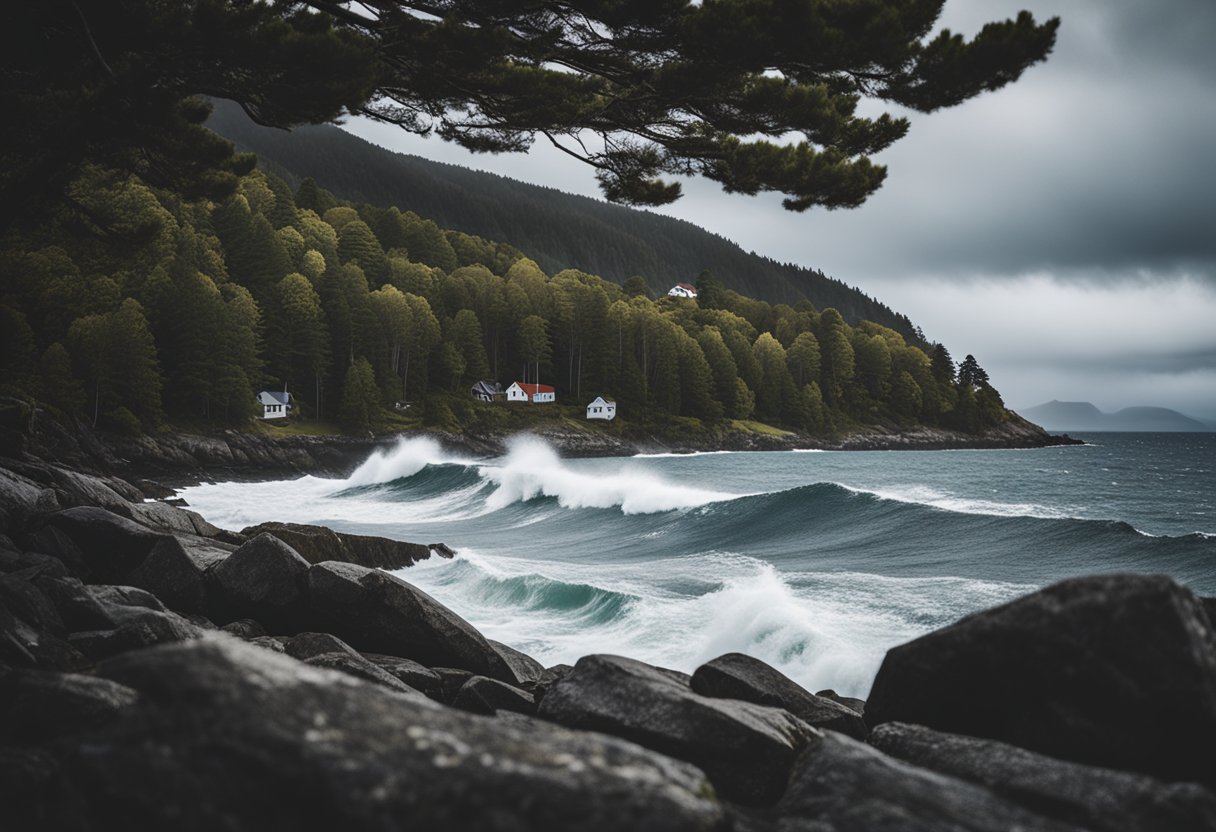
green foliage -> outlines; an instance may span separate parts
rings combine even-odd
[[[87,401],[87,396],[81,383],[73,374],[71,357],[64,345],[58,341],[51,344],[44,352],[39,360],[37,374],[37,394],[39,399],[64,413],[75,414],[81,413]],[[5,378],[11,378],[6,371]]]
[[[162,379],[158,366],[155,344],[140,303],[128,298],[114,311],[107,314],[86,316],[74,322],[69,331],[69,349],[82,365],[87,389],[92,399],[92,420],[97,425],[101,413],[111,413],[120,407],[128,410],[145,429],[157,426],[162,418],[161,401]]]
[[[885,169],[869,160],[907,133],[906,117],[859,115],[862,97],[931,113],[1011,82],[1052,50],[1058,20],[1038,24],[1029,13],[984,27],[971,42],[946,30],[933,34],[943,3],[891,0],[844,4],[805,0],[783,4],[778,14],[767,0],[578,4],[575,15],[563,4],[470,0],[456,4],[398,0],[350,6],[325,0],[293,2],[190,2],[80,0],[21,4],[7,21],[1,84],[6,119],[22,129],[5,131],[0,148],[0,228],[24,207],[57,195],[87,161],[99,161],[191,198],[229,195],[251,162],[201,126],[210,107],[197,94],[237,102],[260,124],[276,127],[331,121],[345,112],[361,113],[415,132],[432,132],[476,152],[523,151],[541,134],[591,165],[608,199],[653,206],[679,198],[681,185],[670,178],[693,173],[717,182],[730,193],[779,192],[790,210],[858,206],[883,182]],[[301,208],[321,209],[308,193],[296,197]],[[583,143],[583,130],[596,132],[601,141]]]
[[[958,384],[935,378],[935,360],[893,328],[867,322],[853,327],[831,306],[818,313],[808,302],[775,305],[712,286],[712,276],[701,276],[711,305],[648,298],[640,277],[627,291],[592,273],[567,268],[552,276],[508,246],[443,229],[408,212],[341,203],[314,185],[293,195],[280,179],[259,173],[238,181],[234,193],[218,203],[187,202],[140,181],[94,169],[69,186],[89,199],[98,223],[83,223],[68,210],[35,235],[9,234],[0,248],[0,315],[4,320],[4,388],[117,431],[152,430],[164,417],[239,426],[255,413],[255,394],[263,385],[291,390],[297,397],[296,421],[321,420],[332,410],[347,429],[362,433],[383,426],[383,404],[394,399],[414,403],[408,415],[453,428],[486,415],[468,400],[468,383],[480,379],[539,382],[557,387],[559,401],[573,405],[599,393],[617,399],[628,419],[653,429],[679,424],[698,431],[757,415],[775,426],[818,433],[860,421],[897,419],[983,430],[1007,418],[1002,401],[973,357],[963,362]],[[447,269],[412,259],[427,240],[436,244]]]
[[[339,423],[349,431],[357,433],[366,433],[374,431],[380,426],[383,417],[379,391],[376,384],[373,367],[365,358],[359,358],[350,364],[346,372],[342,387],[342,396],[338,414]]]

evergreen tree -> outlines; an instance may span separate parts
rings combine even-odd
[[[763,416],[779,420],[788,420],[795,412],[796,400],[796,390],[788,369],[786,351],[770,333],[765,332],[760,334],[753,346],[753,353],[760,370],[760,384],[756,389],[756,404],[758,412]]]
[[[379,284],[387,275],[387,262],[379,242],[368,225],[361,220],[356,219],[341,226],[338,232],[339,241],[338,248],[338,256],[341,263],[354,262],[362,268],[369,282]]]
[[[891,405],[893,410],[905,419],[914,419],[921,411],[923,404],[923,395],[920,387],[910,373],[905,370],[900,372],[894,383],[891,398]]]
[[[345,374],[342,397],[338,415],[340,424],[348,431],[365,434],[377,430],[382,424],[382,411],[373,368],[365,358],[358,358],[349,365]]]
[[[464,364],[462,375],[469,380],[478,380],[486,377],[489,372],[487,357],[483,342],[481,325],[475,312],[470,309],[462,309],[456,315],[453,321],[450,338],[451,342],[461,354]]]
[[[856,106],[863,96],[928,113],[1003,86],[1046,57],[1054,45],[1058,20],[1038,24],[1030,14],[986,26],[969,42],[949,31],[933,32],[943,3],[876,0],[858,5],[792,1],[777,15],[766,0],[580,4],[575,15],[559,4],[509,4],[488,0],[443,4],[399,0],[362,4],[357,11],[331,1],[166,3],[155,0],[25,3],[10,19],[2,79],[6,118],[23,129],[4,131],[0,154],[7,162],[0,183],[0,229],[44,206],[89,162],[99,160],[191,198],[228,195],[253,162],[202,126],[211,107],[199,95],[237,102],[262,125],[282,127],[331,121],[344,113],[362,113],[416,132],[431,131],[478,152],[523,151],[541,134],[592,166],[607,198],[634,204],[664,204],[679,197],[680,186],[663,178],[695,172],[736,193],[779,192],[790,209],[858,206],[882,183],[886,170],[869,159],[905,135],[909,121]],[[584,144],[578,137],[589,128],[603,140]]]
[[[855,357],[854,350],[849,338],[849,328],[837,310],[828,308],[820,316],[818,337],[820,342],[822,390],[825,401],[829,407],[838,407],[843,399],[844,387],[853,379],[855,368]]]
[[[34,333],[21,310],[0,304],[0,391],[9,395],[27,395],[34,392],[35,385],[29,371],[36,355]]]
[[[978,363],[973,355],[968,354],[963,361],[959,363],[957,374],[957,383],[960,388],[969,388],[978,386],[981,372]]]
[[[73,373],[71,357],[62,343],[54,342],[44,352],[39,360],[37,373],[38,391],[38,398],[47,404],[65,413],[74,414],[82,412],[87,402],[87,395],[82,385]]]
[[[547,321],[538,315],[529,315],[522,320],[518,333],[518,351],[525,361],[524,382],[529,381],[528,364],[534,368],[531,378],[532,383],[539,383],[541,366],[548,363],[551,356],[551,351]]]
[[[318,416],[322,415],[322,396],[325,377],[329,369],[331,352],[320,296],[306,277],[296,272],[283,278],[278,287],[278,313],[272,321],[270,336],[270,349],[275,358],[271,366],[282,375],[282,380],[290,390],[310,389],[312,401]]]
[[[812,382],[817,382],[819,378],[821,360],[818,340],[812,332],[807,331],[801,333],[794,338],[787,352],[790,371],[795,383],[800,389]]]
[[[934,378],[941,383],[951,384],[955,383],[955,370],[953,360],[945,346],[939,343],[933,347],[931,359],[931,371]]]

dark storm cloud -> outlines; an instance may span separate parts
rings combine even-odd
[[[886,186],[864,207],[854,212],[821,213],[800,219],[804,232],[789,240],[799,221],[770,226],[764,245],[835,272],[880,279],[902,274],[960,275],[1016,273],[1043,269],[1176,270],[1216,273],[1216,233],[1211,229],[1216,212],[1216,50],[1202,48],[1216,33],[1216,3],[1187,0],[1141,3],[1080,0],[1068,3],[1000,2],[948,6],[946,23],[961,32],[974,33],[983,23],[1027,6],[1041,18],[1059,13],[1063,20],[1056,52],[1046,63],[1030,69],[1018,83],[948,111],[913,118],[911,134],[880,158],[891,170]]]
[[[1012,86],[929,116],[913,114],[910,134],[877,160],[890,166],[887,184],[859,210],[792,214],[781,209],[779,197],[728,195],[706,180],[687,180],[684,199],[665,210],[776,259],[820,268],[905,313],[959,356],[974,352],[1011,405],[1030,405],[1053,399],[1089,399],[1108,411],[1139,403],[1173,407],[1216,422],[1216,189],[1216,0],[948,0],[943,25],[970,36],[988,21],[1011,17],[1025,7],[1041,19],[1057,15],[1063,20],[1056,52]],[[403,141],[401,134],[353,123],[351,129],[388,146],[588,195],[598,195],[590,170],[545,146],[526,156],[477,157],[436,141]]]

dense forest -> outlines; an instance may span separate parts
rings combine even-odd
[[[241,178],[236,192],[222,201],[188,200],[126,175],[91,166],[76,180],[54,219],[31,230],[7,232],[0,248],[0,297],[4,392],[32,397],[111,430],[139,432],[171,422],[235,427],[255,416],[255,392],[264,386],[293,391],[302,417],[336,420],[351,431],[375,430],[393,402],[408,402],[427,423],[458,429],[471,382],[482,379],[539,381],[557,386],[560,401],[584,402],[601,393],[616,398],[627,422],[689,417],[708,423],[749,417],[814,433],[829,432],[856,422],[920,422],[976,430],[1007,418],[1000,398],[971,356],[956,369],[943,347],[924,350],[893,330],[868,321],[851,327],[837,310],[751,300],[704,276],[698,300],[655,297],[640,277],[618,284],[572,268],[550,275],[513,247],[448,229],[408,211],[345,203],[307,179],[294,192],[282,178],[256,170]]]
[[[276,173],[294,185],[309,177],[344,199],[413,211],[448,228],[516,246],[551,275],[569,267],[596,274],[618,283],[640,273],[656,288],[693,279],[707,268],[725,286],[753,298],[792,305],[806,299],[819,308],[835,307],[850,325],[869,320],[899,331],[907,340],[924,344],[924,338],[909,319],[857,289],[816,270],[779,262],[745,251],[734,243],[686,221],[558,191],[491,174],[382,149],[331,125],[309,126],[286,131],[256,126],[234,103],[217,101],[208,125],[243,149],[257,154],[262,168]]]

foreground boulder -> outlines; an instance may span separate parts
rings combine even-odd
[[[168,536],[162,533],[155,532],[131,520],[104,509],[90,506],[81,506],[54,513],[47,518],[43,529],[34,534],[30,548],[52,555],[60,555],[59,547],[63,538],[70,542],[74,550],[64,553],[65,563],[74,566],[71,562],[78,554],[81,559],[78,577],[97,582],[116,582],[124,580],[127,575],[142,563],[156,544]]]
[[[1069,579],[1006,605],[969,616],[950,626],[893,649],[886,656],[867,702],[865,720],[872,726],[891,721],[918,723],[943,731],[1000,740],[1057,758],[1146,773],[1163,779],[1216,783],[1216,639],[1197,598],[1167,577],[1116,575]]]
[[[812,694],[791,679],[762,661],[740,653],[730,653],[719,657],[699,667],[692,676],[691,686],[694,691],[706,696],[736,699],[785,709],[813,727],[837,731],[861,739],[865,738],[866,726],[859,713],[835,701]]]
[[[709,698],[693,692],[676,675],[634,660],[616,656],[596,655],[581,658],[570,673],[550,687],[539,705],[538,715],[568,726],[613,734],[699,766],[725,798],[747,804],[771,804],[782,795],[791,766],[807,740],[817,732],[784,710],[738,701]]]
[[[379,537],[337,532],[325,526],[271,522],[244,529],[241,534],[252,537],[262,534],[270,534],[288,544],[311,564],[333,561],[386,569],[397,569],[409,566],[420,560],[428,559],[434,550],[444,557],[453,557],[452,551],[441,544],[424,545]]]
[[[311,615],[318,619],[317,629],[332,633],[359,650],[410,658],[430,667],[439,666],[452,667],[518,685],[518,680],[507,664],[480,633],[463,619],[418,588],[382,571],[344,563],[327,562],[312,566],[308,573]]]
[[[789,787],[778,807],[778,832],[1001,832],[1059,832],[1082,829],[1032,813],[979,786],[899,762],[856,740],[833,732],[826,732],[813,740],[790,777]]]
[[[133,706],[138,697],[134,691],[111,680],[76,674],[22,670],[0,675],[0,742],[15,743],[44,742],[56,737],[88,732],[112,724],[124,710]]]
[[[157,543],[142,564],[129,574],[129,582],[156,594],[167,606],[179,612],[192,613],[206,612],[210,608],[209,587],[206,576],[209,571],[226,559],[236,547],[200,537],[181,535],[167,538]]]
[[[567,829],[590,830],[721,830],[724,817],[699,770],[615,739],[533,721],[504,723],[446,708],[419,697],[403,696],[217,635],[203,641],[130,653],[103,664],[99,674],[136,692],[139,700],[104,729],[52,745],[56,774],[5,804],[5,820],[22,829],[40,823],[50,828],[226,830],[300,829],[397,830],[404,828],[482,830]]]
[[[1200,785],[1188,783],[1166,783],[1143,775],[1065,762],[999,742],[939,732],[920,726],[889,722],[876,728],[868,742],[886,754],[917,766],[979,784],[1004,797],[1040,813],[1102,832],[1201,832],[1216,829],[1216,795]]]
[[[209,570],[209,577],[215,589],[214,610],[221,618],[246,616],[255,618],[273,628],[292,629],[300,619],[307,602],[309,564],[291,547],[270,534],[262,534],[247,542]]]

